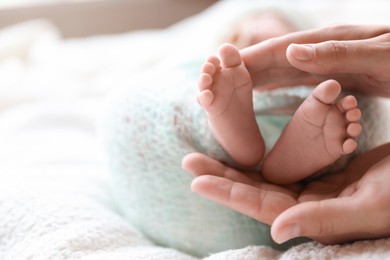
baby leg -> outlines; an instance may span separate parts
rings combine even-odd
[[[336,161],[343,155],[351,153],[356,149],[357,144],[354,138],[360,135],[361,130],[361,126],[358,122],[361,116],[360,110],[357,107],[357,103],[356,98],[352,96],[347,96],[336,102],[341,90],[340,84],[333,80],[329,80],[318,85],[305,101],[300,106],[285,129],[274,147],[266,157],[263,166],[263,174],[266,179],[274,183],[283,184],[293,183],[309,176],[313,174]]]
[[[219,52],[220,59],[216,56],[210,56],[202,67],[198,85],[200,93],[197,99],[206,111],[210,127],[214,136],[220,144],[233,159],[242,166],[253,166],[260,162],[264,154],[264,143],[256,121],[253,109],[252,90],[253,87],[249,73],[246,68],[237,49],[231,45],[225,44],[220,47]]]

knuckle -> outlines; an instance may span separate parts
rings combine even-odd
[[[326,51],[330,54],[332,59],[338,60],[341,58],[345,57],[347,53],[347,46],[342,42],[334,41],[330,41],[326,43],[325,47]]]
[[[319,227],[318,232],[317,231],[319,237],[324,237],[330,235],[332,235],[334,231],[334,226],[332,221],[328,220],[324,220],[319,223]]]
[[[317,65],[321,67],[324,73],[332,73],[336,69],[342,66],[343,60],[347,57],[347,53],[348,49],[345,43],[337,41],[328,41],[320,44],[318,50],[316,47],[316,61]]]
[[[317,233],[319,237],[324,237],[330,235],[332,235],[335,230],[334,222],[333,222],[332,218],[320,218],[320,217],[317,219],[321,219],[318,223],[318,228]],[[319,208],[318,213],[321,214],[320,212],[326,212],[326,208],[324,206],[322,202],[319,203]]]

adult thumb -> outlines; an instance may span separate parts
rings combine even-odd
[[[372,62],[376,59],[381,59],[381,53],[374,53],[372,51],[376,44],[372,41],[364,40],[355,40],[353,41],[329,41],[313,44],[290,44],[287,49],[286,54],[287,58],[291,65],[301,70],[308,72],[322,75],[340,73],[368,73],[373,65]]]
[[[276,243],[282,243],[293,238],[300,237],[308,237],[320,241],[325,241],[328,243],[340,242],[350,239],[350,235],[358,231],[365,232],[363,223],[367,223],[364,215],[356,202],[349,197],[315,201],[302,203],[290,208],[277,217],[273,223],[271,229],[271,234]]]

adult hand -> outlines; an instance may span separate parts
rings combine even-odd
[[[271,225],[271,235],[276,242],[281,243],[293,238],[303,236],[308,237],[325,244],[372,238],[378,238],[390,235],[390,209],[389,205],[390,197],[390,143],[372,150],[360,156],[354,160],[343,170],[337,173],[327,175],[306,185],[298,184],[289,187],[270,184],[262,180],[259,173],[253,172],[240,172],[224,165],[204,155],[195,153],[187,155],[183,160],[182,167],[196,176],[192,183],[192,190],[205,197],[240,212],[261,222]]]
[[[341,25],[292,33],[279,37],[271,39],[241,50],[241,54],[256,86],[261,86],[266,89],[285,86],[306,85],[315,85],[327,79],[332,78],[340,82],[343,87],[356,89],[363,93],[390,97],[390,75],[388,71],[390,67],[390,25]]]

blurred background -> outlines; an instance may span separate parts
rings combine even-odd
[[[186,17],[199,12],[217,1],[215,0],[198,0],[194,1],[186,0],[0,0],[0,29],[14,24],[29,20],[41,18],[48,19],[59,28],[63,37],[80,37],[92,35],[121,33],[136,29],[155,28],[164,28]]]

